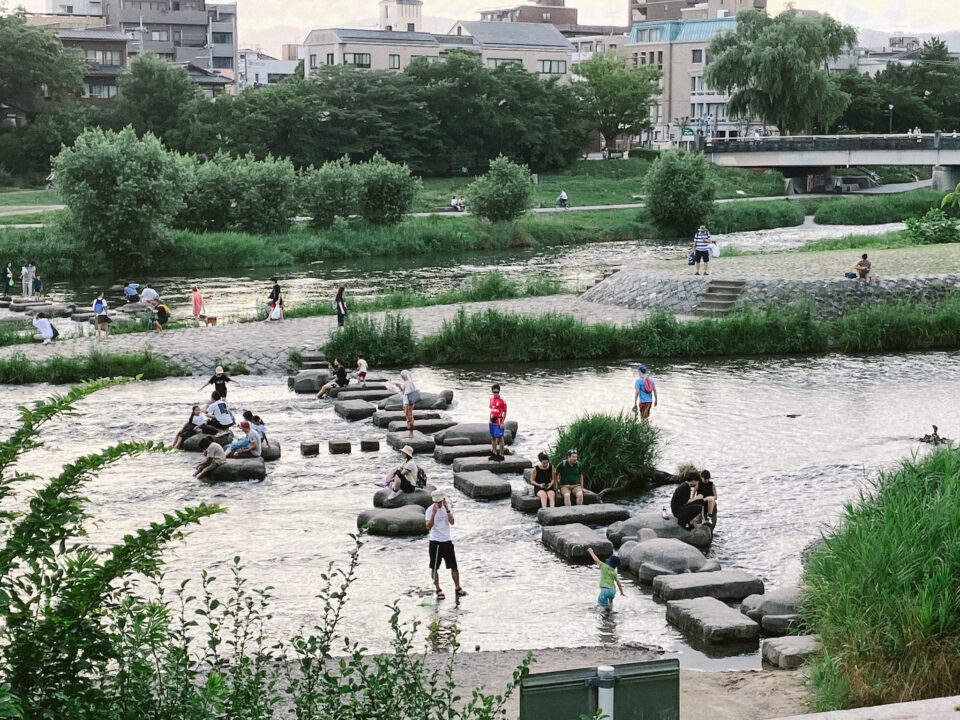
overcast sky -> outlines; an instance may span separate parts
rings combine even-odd
[[[278,52],[281,42],[300,43],[310,29],[318,27],[333,27],[352,20],[375,18],[378,13],[378,0],[238,0],[240,44],[244,46],[261,46],[268,51]],[[828,12],[842,22],[878,30],[914,32],[944,32],[960,29],[960,0],[796,0],[795,7]],[[567,0],[567,5],[578,7],[580,23],[625,25],[627,0]],[[510,5],[522,0],[424,0],[424,14],[457,19],[477,19],[476,11],[484,8]],[[21,0],[28,10],[41,11],[45,10],[45,0]],[[787,5],[786,0],[768,0],[768,10],[772,13],[780,12]],[[7,0],[8,7],[20,4],[15,0]]]

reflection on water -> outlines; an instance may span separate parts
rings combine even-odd
[[[688,461],[712,470],[718,489],[720,518],[712,554],[726,567],[756,572],[771,589],[797,580],[801,570],[799,553],[862,487],[866,477],[919,449],[915,438],[937,423],[945,435],[957,437],[955,398],[960,392],[960,352],[887,356],[680,362],[651,366],[661,393],[652,419],[664,432],[663,469]],[[282,378],[249,378],[230,395],[236,410],[251,408],[265,417],[271,436],[281,441],[285,453],[264,482],[206,486],[189,477],[197,456],[176,453],[138,457],[104,471],[89,487],[92,543],[107,544],[173,508],[205,502],[222,503],[230,512],[204,522],[169,558],[169,579],[197,578],[201,569],[226,569],[234,555],[242,555],[252,585],[274,585],[274,627],[282,638],[314,623],[322,605],[316,597],[329,561],[346,562],[357,513],[370,506],[373,484],[397,460],[393,451],[303,458],[296,450],[304,438],[357,440],[383,434],[368,423],[348,423],[311,397],[291,394]],[[453,530],[462,581],[471,594],[458,606],[453,602],[449,573],[440,571],[448,600],[421,606],[431,587],[425,539],[369,537],[362,551],[358,579],[352,591],[343,630],[375,650],[388,647],[387,604],[398,599],[406,618],[460,626],[465,648],[499,649],[608,643],[655,644],[706,663],[703,655],[665,622],[663,606],[630,579],[609,618],[595,612],[599,573],[594,566],[570,566],[542,547],[536,518],[512,511],[509,501],[478,502],[453,492],[457,521]],[[452,388],[457,396],[451,415],[457,420],[480,421],[486,416],[489,384],[501,382],[511,417],[521,424],[515,451],[530,458],[554,439],[556,428],[589,411],[619,411],[631,403],[633,374],[628,363],[613,366],[563,365],[498,368],[414,369],[419,385],[426,389]],[[48,446],[30,453],[23,468],[49,475],[68,459],[122,439],[170,440],[198,397],[196,379],[182,378],[110,388],[81,403],[78,415],[53,421],[43,434]],[[51,387],[0,388],[4,408],[46,396]],[[625,503],[634,511],[667,504],[672,488],[664,487]],[[451,469],[424,459],[430,482],[452,487]],[[755,652],[712,662],[725,668],[757,662]],[[0,417],[0,430],[10,429],[10,413]]]

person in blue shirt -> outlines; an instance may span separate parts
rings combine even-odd
[[[656,384],[652,377],[648,375],[646,366],[642,364],[637,366],[638,377],[635,382],[634,412],[638,414],[641,419],[648,419],[652,407],[658,404]]]
[[[139,284],[131,281],[124,287],[124,295],[127,302],[137,302],[139,299]]]

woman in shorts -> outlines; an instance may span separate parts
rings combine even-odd
[[[538,457],[539,461],[538,465],[533,468],[530,481],[536,496],[540,499],[541,507],[555,507],[555,501],[557,482],[556,470],[550,462],[549,457],[546,453],[540,452]]]

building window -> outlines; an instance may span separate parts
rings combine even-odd
[[[564,60],[538,60],[538,72],[545,74],[566,74],[567,70],[567,62]]]
[[[552,20],[551,19],[551,13],[549,12],[543,12],[542,15],[542,19],[546,21]]]
[[[663,52],[658,50],[657,55],[657,62],[658,68],[662,69],[663,61]],[[651,53],[651,57],[652,59],[652,55]]]
[[[393,30],[393,26],[391,25],[386,25],[385,27],[385,31],[389,32]]]
[[[702,63],[703,57],[703,49],[693,49],[692,52],[692,63]]]
[[[497,67],[509,65],[517,65],[522,66],[522,60],[514,58],[487,58],[486,64],[489,69],[496,69]]]
[[[400,69],[400,54],[389,54],[389,61],[388,65],[389,69]]]
[[[697,79],[696,77],[692,77],[690,78],[691,82],[691,93],[692,93],[696,92],[697,88]]]
[[[312,55],[309,55],[309,67],[311,68],[315,68],[317,67],[317,63],[316,58],[318,57],[314,54],[310,54]]]
[[[650,41],[652,42],[659,41],[661,36],[661,32],[660,28],[654,28],[650,30]]]
[[[86,59],[92,63],[106,65],[120,65],[120,59],[121,53],[117,51],[94,50],[88,49],[85,51]]]
[[[232,57],[214,56],[213,59],[212,67],[216,69],[233,69],[234,66]]]
[[[329,65],[333,65],[335,64],[334,53],[327,53],[326,58],[326,64]]]
[[[580,45],[580,53],[590,52],[594,51],[593,50],[593,42],[581,42]]]
[[[614,44],[612,43],[608,45],[608,49],[611,51],[613,51],[617,49],[617,44]]]
[[[216,44],[233,44],[233,34],[228,32],[212,32],[212,42]]]
[[[258,84],[259,84],[260,80],[259,79],[259,73],[255,73],[255,83]]]
[[[368,53],[344,53],[343,58],[343,65],[352,65],[358,68],[370,68],[371,60],[371,55]]]
[[[462,36],[462,32],[463,30],[462,26],[458,25],[457,28],[457,34],[458,36]]]
[[[690,117],[695,119],[696,115],[696,110],[695,106],[692,102],[690,108]]]
[[[407,32],[414,32],[415,30],[415,23],[408,23],[407,26]]]
[[[287,77],[287,74],[281,73],[267,73],[267,80],[268,84],[274,84],[279,82],[285,77]]]
[[[101,99],[109,99],[115,97],[117,89],[115,85],[107,85],[103,84],[87,83],[84,87],[83,97]]]
[[[632,57],[633,63],[634,65],[638,65],[639,61],[639,54],[637,53],[633,53]],[[645,65],[645,60],[644,63]]]
[[[637,42],[647,42],[649,39],[649,30],[639,30],[637,36]]]
[[[151,30],[150,33],[150,38],[152,41],[165,42],[169,40],[169,30]]]
[[[605,52],[604,51],[604,47],[603,43],[599,42],[598,42],[596,46],[596,52],[601,53]]]

